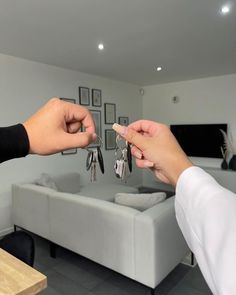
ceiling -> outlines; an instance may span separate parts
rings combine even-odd
[[[0,52],[6,54],[57,66],[128,82],[142,86],[184,80],[235,73],[236,69],[236,0],[230,2],[232,9],[230,13],[224,16],[219,13],[220,8],[225,2],[217,0],[61,0],[0,0]],[[99,42],[103,42],[106,48],[102,51],[98,51],[97,46]],[[159,72],[155,71],[157,66],[162,66],[163,70]]]

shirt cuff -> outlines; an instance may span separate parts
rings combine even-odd
[[[6,127],[0,128],[0,162],[1,162],[15,158],[25,157],[29,152],[29,140],[28,135],[25,128],[22,124],[17,124],[17,125]]]

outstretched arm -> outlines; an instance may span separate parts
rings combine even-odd
[[[86,146],[96,139],[95,126],[90,112],[85,108],[81,106],[63,101],[58,98],[53,98],[47,103],[37,112],[25,122],[22,124],[15,125],[10,127],[0,128],[0,162],[2,162],[14,158],[26,156],[29,153],[43,155],[50,155],[67,149],[84,147]],[[80,132],[81,125],[85,128],[85,132]]]
[[[176,194],[175,205],[177,221],[190,248],[194,252],[200,268],[210,288],[215,295],[228,295],[235,294],[236,286],[236,274],[235,270],[236,260],[236,195],[221,186],[208,174],[200,168],[194,167],[181,148],[173,135],[167,126],[155,122],[142,120],[133,123],[126,127],[116,124],[112,127],[116,131],[133,145],[132,149],[132,153],[136,158],[136,162],[139,167],[152,169],[156,176],[162,180],[176,186]]]

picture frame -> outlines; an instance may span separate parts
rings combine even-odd
[[[76,104],[76,99],[69,98],[65,98],[64,97],[60,98],[61,100],[72,103]]]
[[[108,150],[112,150],[116,149],[116,132],[112,129],[106,129],[105,132],[105,149]]]
[[[65,150],[60,153],[63,155],[68,155],[77,154],[77,148],[75,148],[71,149]],[[68,98],[63,98],[65,97],[59,99],[61,99],[61,100],[72,103],[76,104],[76,99]]]
[[[112,103],[105,103],[104,106],[105,122],[105,124],[114,124],[116,121],[116,105]]]
[[[118,123],[123,126],[128,126],[129,124],[129,118],[128,117],[120,116],[118,119]]]
[[[102,91],[99,89],[92,89],[92,106],[99,107],[103,106],[102,105]]]
[[[75,149],[70,149],[62,151],[61,154],[64,155],[68,155],[77,154],[77,148],[73,148]]]
[[[82,105],[89,106],[90,104],[90,89],[87,87],[81,87],[77,88],[79,89],[79,104]]]
[[[96,147],[100,145],[101,144],[102,134],[101,117],[101,111],[99,110],[90,110],[91,113],[95,124],[95,131],[98,137],[96,141],[89,145],[89,147]]]

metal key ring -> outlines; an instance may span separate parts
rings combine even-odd
[[[88,152],[92,151],[97,147],[98,147],[102,148],[103,146],[103,142],[100,136],[97,136],[97,138],[99,141],[99,142],[94,144],[94,147],[89,147],[89,146],[85,148]]]
[[[116,138],[116,143],[117,149],[123,150],[123,149],[127,147],[128,142],[119,135],[117,135]],[[119,140],[122,144],[123,141],[124,143],[123,147],[121,144],[119,146]]]

